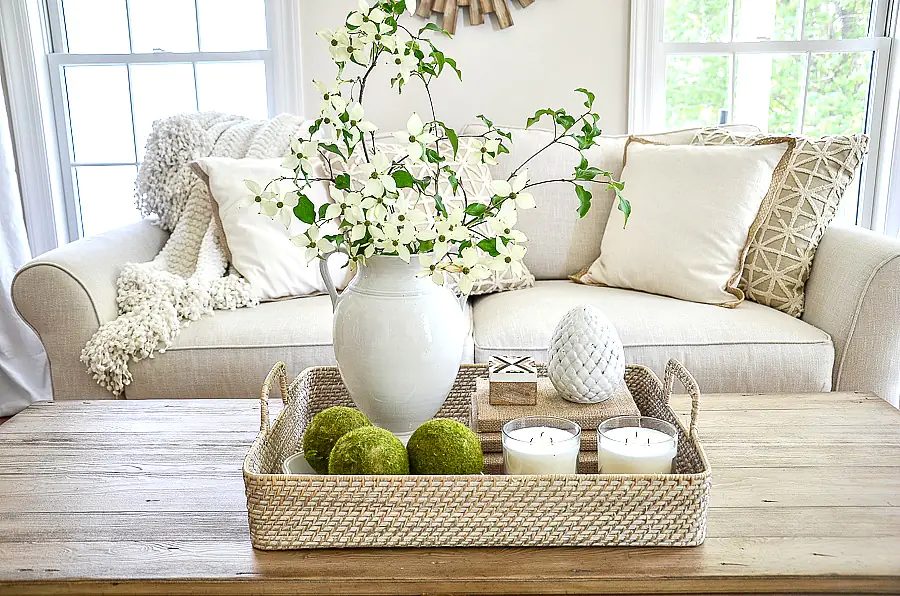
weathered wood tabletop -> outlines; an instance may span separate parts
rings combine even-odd
[[[36,405],[0,426],[0,593],[162,594],[501,593],[674,593],[795,592],[900,593],[900,412],[872,395],[843,393],[795,395],[705,395],[698,426],[714,473],[708,539],[698,548],[421,549],[258,552],[249,543],[241,468],[242,459],[258,428],[259,406],[255,400],[79,401]],[[690,409],[683,395],[672,399],[678,412]]]

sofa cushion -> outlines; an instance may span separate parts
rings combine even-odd
[[[593,183],[586,184],[593,195],[592,207],[586,217],[580,219],[577,212],[579,203],[571,185],[559,183],[538,186],[531,189],[537,203],[537,208],[518,212],[518,228],[528,236],[528,252],[523,262],[537,279],[565,279],[591,265],[599,255],[602,238],[616,195],[601,184]],[[509,154],[500,156],[498,165],[491,168],[492,175],[496,178],[506,179],[514,168],[539,151],[553,140],[553,132],[548,130],[515,128],[502,126],[511,133],[513,142]],[[569,147],[554,145],[527,164],[531,181],[571,178],[580,160],[578,152]],[[592,165],[609,172],[617,179],[621,176],[624,165],[624,150],[628,136],[604,136],[597,138],[597,145],[583,152]],[[656,142],[668,144],[690,144],[699,128],[643,136]],[[468,125],[463,134],[482,134],[487,130],[483,125]],[[758,132],[758,127],[735,125],[727,129],[739,132]],[[615,211],[612,217],[622,217],[621,213]]]
[[[332,340],[332,306],[328,296],[317,296],[262,304],[257,307],[217,312],[185,327],[174,345],[165,352],[131,364],[134,382],[125,389],[126,399],[169,398],[258,398],[266,375],[277,361],[284,361],[292,378],[308,367],[335,364]],[[473,363],[472,310],[468,308],[469,338],[464,349],[464,362]]]
[[[591,304],[603,310],[617,328],[624,345],[627,362],[647,365],[661,376],[668,359],[675,358],[683,362],[696,378],[703,392],[817,392],[830,390],[834,351],[830,337],[819,329],[771,308],[747,302],[732,310],[622,289],[583,286],[564,281],[540,281],[531,289],[477,298],[474,303],[475,362],[487,362],[492,352],[502,351],[526,354],[541,362],[547,362],[547,348],[556,324],[568,310],[582,304]]]

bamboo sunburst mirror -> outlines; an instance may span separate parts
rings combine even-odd
[[[485,22],[484,15],[494,13],[500,28],[504,29],[514,25],[507,0],[418,0],[417,15],[424,18],[429,18],[434,13],[442,13],[442,28],[452,34],[456,31],[458,7],[468,7],[470,25],[480,25]],[[536,0],[517,0],[522,7],[529,7]]]

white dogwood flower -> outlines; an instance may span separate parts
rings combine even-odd
[[[444,285],[445,279],[445,274],[440,259],[429,253],[430,254],[419,254],[419,263],[423,269],[422,274],[418,274],[422,277],[428,276],[437,285]]]
[[[323,38],[328,44],[329,51],[334,61],[339,63],[349,61],[351,53],[351,40],[348,31],[344,26],[335,30],[327,29],[317,32],[317,35]]]
[[[406,152],[410,159],[415,162],[421,161],[426,145],[433,143],[437,140],[436,135],[425,131],[425,126],[418,114],[414,112],[407,122],[407,128],[405,132],[398,132],[394,133],[395,138],[400,142],[405,144]]]
[[[313,83],[322,98],[319,109],[320,112],[326,109],[330,109],[334,107],[334,101],[343,101],[345,106],[347,100],[345,95],[346,91],[344,90],[341,79],[336,79],[330,83],[326,83],[314,79]]]
[[[359,193],[353,192],[345,192],[339,189],[332,187],[329,192],[332,201],[325,210],[324,219],[331,220],[341,217],[351,209],[355,207],[359,207],[363,197]]]
[[[491,275],[490,271],[482,262],[482,258],[480,252],[473,247],[468,247],[460,251],[459,255],[451,258],[454,266],[454,270],[458,273],[458,286],[461,293],[467,296],[472,290],[475,282],[485,279]]]
[[[248,207],[254,210],[256,214],[262,214],[273,218],[278,212],[274,199],[279,196],[279,190],[277,184],[273,182],[268,185],[265,190],[261,188],[259,184],[251,180],[244,180],[245,186],[250,190],[251,194],[247,196],[238,203],[238,206],[242,208]],[[269,188],[274,186],[274,191]]]
[[[388,220],[390,224],[400,227],[405,226],[411,226],[414,228],[427,221],[427,216],[423,210],[419,209],[412,205],[408,198],[401,196],[397,198]]]
[[[509,199],[513,200],[516,207],[522,209],[530,209],[535,207],[536,205],[533,195],[525,190],[528,182],[528,171],[526,168],[509,181],[503,180],[494,180],[491,184],[491,190],[495,195],[505,199]]]
[[[289,228],[294,217],[293,210],[298,204],[300,195],[298,191],[293,190],[285,193],[281,196],[273,199],[273,202],[277,210],[277,214],[285,228]]]
[[[412,243],[416,238],[414,227],[408,226],[396,226],[389,224],[385,224],[381,229],[383,236],[376,241],[376,248],[380,250],[385,254],[391,254],[395,253],[403,260],[409,264],[411,255],[408,245]]]
[[[419,61],[413,53],[411,49],[408,48],[402,51],[398,51],[393,54],[389,55],[386,64],[390,67],[393,74],[392,78],[397,78],[405,81],[409,79],[412,72],[418,70]]]
[[[380,239],[383,235],[380,228],[384,221],[377,217],[373,209],[365,209],[362,207],[352,207],[345,215],[345,220],[352,224],[350,232],[350,238],[351,242],[355,242],[364,238],[368,235],[374,240]]]
[[[520,245],[513,242],[505,243],[498,239],[496,246],[499,256],[492,259],[490,264],[490,268],[498,271],[503,271],[510,270],[514,275],[520,276],[526,272],[522,261],[527,251],[526,247]]]
[[[519,230],[515,229],[517,221],[517,213],[511,201],[503,205],[496,216],[487,218],[486,222],[492,233],[498,237],[504,237],[519,243],[528,241],[526,235]],[[510,209],[505,206],[510,204]]]
[[[359,168],[360,176],[360,180],[364,185],[363,193],[368,196],[378,198],[384,196],[385,192],[396,193],[397,189],[396,183],[390,173],[393,162],[381,151],[377,151],[373,157],[371,162],[362,164]]]
[[[318,143],[311,141],[302,141],[294,138],[291,142],[291,148],[290,152],[284,159],[282,166],[295,172],[299,166],[301,171],[307,175],[313,173],[313,167],[310,160],[318,155]]]
[[[434,241],[433,252],[437,258],[442,257],[450,252],[452,245],[469,239],[470,231],[462,223],[466,213],[460,206],[451,208],[447,217],[438,216],[435,220],[434,225],[428,229],[421,231],[418,235],[419,240]]]
[[[499,150],[500,143],[499,139],[488,139],[484,140],[478,139],[473,139],[470,144],[470,151],[466,160],[469,165],[476,165],[482,163],[493,165],[497,165],[497,161],[496,156]]]
[[[304,258],[307,265],[313,260],[334,251],[336,247],[332,242],[323,236],[319,227],[312,225],[302,234],[291,238],[291,242],[298,247],[304,249]]]

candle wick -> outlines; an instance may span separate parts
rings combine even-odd
[[[533,439],[535,438],[531,437],[529,440],[529,443],[533,443]]]
[[[650,444],[650,439],[648,436],[647,443],[649,446]]]
[[[636,439],[638,436],[638,431],[636,431],[635,433]]]
[[[553,445],[553,439],[554,438],[550,437],[550,444]]]
[[[626,436],[625,440],[625,444],[627,445],[628,439]]]

